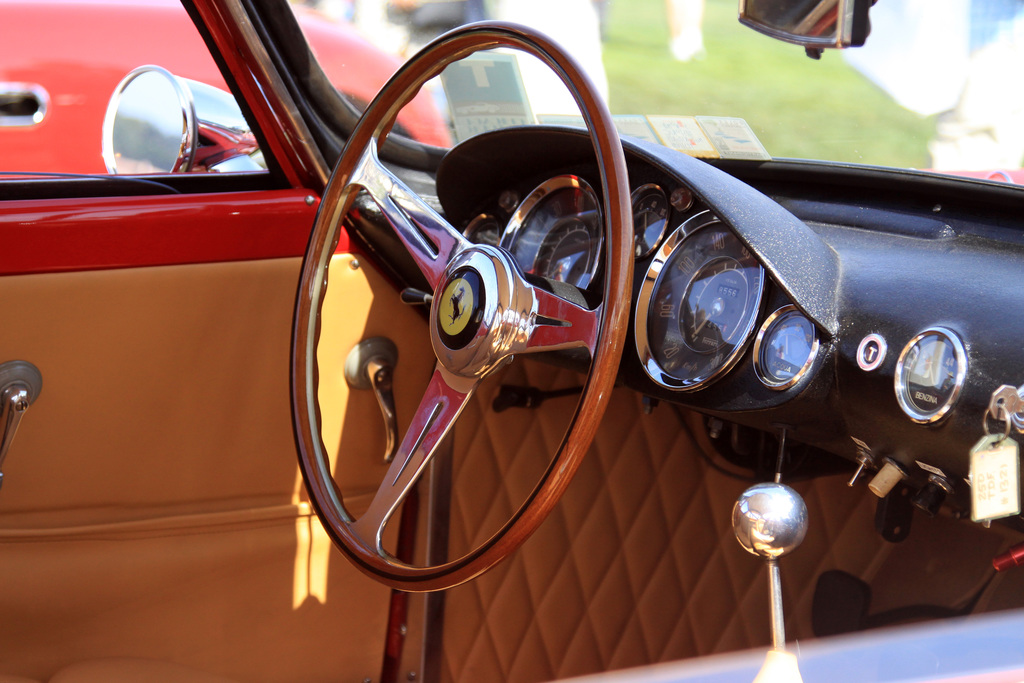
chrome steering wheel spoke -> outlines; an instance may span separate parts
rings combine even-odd
[[[590,350],[592,357],[596,347],[602,311],[601,305],[591,310],[537,287],[532,287],[536,301],[537,312],[533,329],[526,346],[525,352],[539,352],[584,347]]]
[[[420,475],[434,457],[440,444],[451,429],[478,385],[478,380],[455,376],[438,363],[402,442],[383,481],[366,511],[351,526],[353,533],[364,541],[367,547],[375,548],[377,552],[383,554],[381,542],[384,527],[418,480]]]
[[[458,252],[466,248],[471,244],[438,213],[379,161],[375,144],[368,144],[347,184],[367,190],[378,205],[432,288],[438,284],[446,267]]]

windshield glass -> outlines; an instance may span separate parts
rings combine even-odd
[[[1020,168],[1024,152],[1024,88],[1020,87],[1019,65],[1024,64],[1024,0],[880,0],[870,9],[871,32],[863,48],[824,51],[820,59],[809,58],[802,48],[755,32],[737,22],[737,0],[417,0],[320,0],[315,9],[353,27],[387,55],[403,58],[446,29],[484,17],[527,23],[554,37],[576,56],[604,94],[624,133],[651,138],[699,156],[730,156],[715,152],[722,140],[734,139],[748,129],[755,139],[739,158],[800,158],[961,172],[1003,180]],[[419,140],[433,144],[448,135],[453,142],[489,128],[532,122],[574,124],[575,106],[526,60],[518,59],[512,77],[503,55],[476,56],[505,81],[501,94],[472,100],[464,83],[482,73],[480,65],[451,68],[432,90],[433,101],[448,129]],[[703,133],[709,152],[693,138]]]

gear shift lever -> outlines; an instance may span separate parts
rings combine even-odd
[[[807,508],[801,496],[793,489],[780,483],[762,483],[751,487],[742,493],[733,508],[732,521],[734,532],[739,542],[748,552],[767,559],[769,574],[769,586],[771,627],[773,651],[780,653],[785,651],[785,636],[780,573],[777,558],[792,551],[803,541],[807,528]],[[757,680],[764,680],[774,659],[771,652]],[[794,657],[786,666],[791,667],[790,678],[795,674],[796,680],[800,680]]]

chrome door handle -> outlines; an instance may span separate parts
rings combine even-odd
[[[21,421],[30,406],[38,397],[42,387],[42,376],[38,369],[32,364],[26,361],[15,360],[0,364],[0,431],[0,483],[1,487],[3,482],[2,467]]]
[[[49,96],[44,88],[36,84],[13,82],[0,82],[0,127],[29,126],[41,123],[46,116],[50,102]]]
[[[354,347],[347,357],[345,365],[345,377],[350,386],[356,389],[372,389],[381,409],[385,428],[385,450],[384,461],[390,463],[393,459],[398,447],[398,430],[393,391],[393,372],[397,362],[397,348],[390,339],[383,337],[375,337],[364,340]]]

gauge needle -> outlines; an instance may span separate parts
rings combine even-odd
[[[706,315],[701,321],[699,325],[696,326],[693,332],[693,336],[696,337],[700,332],[708,321],[708,317]]]
[[[925,375],[930,378],[930,382],[931,386],[937,386],[938,378],[938,364],[936,361],[934,349],[929,349],[930,354],[925,357],[926,371]]]

